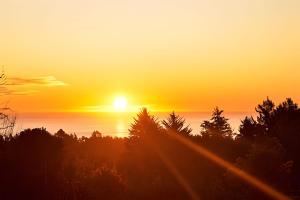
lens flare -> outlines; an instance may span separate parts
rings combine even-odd
[[[188,139],[175,133],[169,133],[170,137],[186,146],[198,154],[205,157],[206,158],[221,167],[228,170],[230,172],[236,176],[250,185],[251,185],[262,192],[268,195],[274,199],[283,200],[292,200],[289,197],[281,193],[267,184],[263,182],[257,178],[239,168],[218,156],[212,152],[201,146],[194,143]]]

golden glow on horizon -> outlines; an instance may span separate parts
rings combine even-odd
[[[92,106],[84,106],[79,109],[69,110],[72,112],[87,112],[108,113],[112,113],[110,114],[119,113],[135,113],[139,112],[141,108],[145,107],[151,111],[155,111],[151,105],[145,105],[139,104],[136,100],[135,102],[133,97],[126,94],[126,96],[124,95],[109,95],[105,98],[107,101],[101,104],[96,105]],[[114,93],[117,94],[119,93]],[[111,102],[110,104],[108,103]]]

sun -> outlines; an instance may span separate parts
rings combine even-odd
[[[127,105],[127,100],[126,98],[122,96],[119,96],[115,98],[114,103],[114,107],[115,111],[119,112],[123,112],[126,111]]]

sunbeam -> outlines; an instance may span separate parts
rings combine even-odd
[[[197,145],[188,139],[183,137],[176,133],[169,133],[168,135],[173,139],[183,144],[198,154],[205,157],[206,158],[219,166],[226,169],[233,174],[244,181],[253,186],[257,189],[266,194],[274,199],[281,200],[292,200],[289,197],[279,192],[278,191],[262,181],[246,172],[223,159],[205,148],[201,146]]]
[[[151,139],[151,137],[147,137],[146,135],[147,140],[145,140],[150,147],[155,151],[163,163],[167,168],[172,175],[174,176],[177,181],[178,184],[185,190],[192,200],[200,200],[200,199],[199,195],[195,192],[191,186],[188,181],[177,168],[174,164],[157,144],[156,142]]]

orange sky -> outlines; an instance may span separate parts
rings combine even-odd
[[[207,111],[218,105],[227,111],[250,111],[267,96],[278,102],[289,96],[300,102],[299,88],[300,84],[300,0],[251,0],[208,0],[204,1],[188,0],[112,0],[108,1],[86,0],[0,0],[0,65],[3,65],[8,78],[6,86],[0,89],[2,102],[9,101],[10,106],[19,112],[70,111],[100,110],[112,104],[115,96],[120,95],[126,96],[130,106],[148,105],[155,110],[184,110]]]

